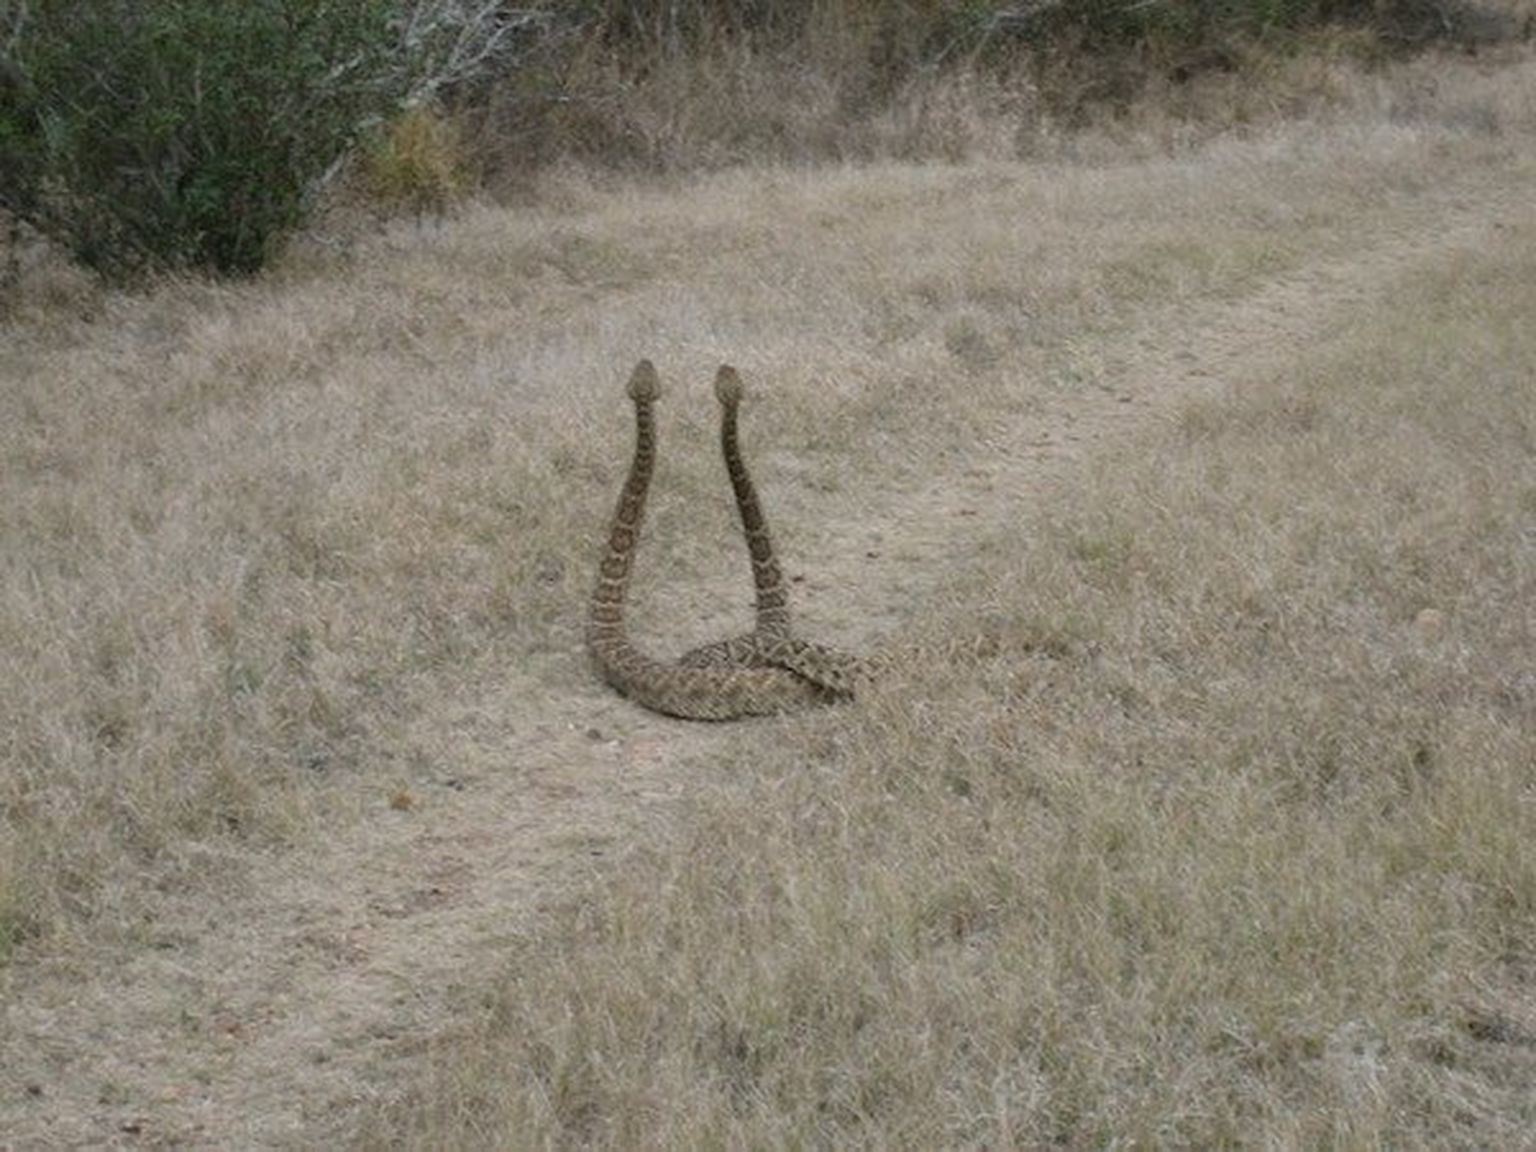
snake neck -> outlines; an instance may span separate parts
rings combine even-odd
[[[787,589],[775,557],[767,523],[740,449],[737,404],[728,402],[723,408],[721,430],[722,451],[742,522],[751,560],[756,602],[756,631],[763,635],[786,636],[790,633],[790,615]]]
[[[635,398],[636,440],[631,465],[611,527],[606,551],[599,568],[599,577],[591,602],[588,629],[588,642],[596,647],[624,646],[624,613],[628,585],[655,462],[655,434],[653,401]]]

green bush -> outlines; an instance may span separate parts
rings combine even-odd
[[[115,281],[158,267],[203,267],[243,274],[261,267],[276,239],[300,220],[307,191],[347,148],[360,124],[399,101],[404,82],[387,64],[396,4],[376,0],[320,5],[307,0],[65,0],[33,5],[0,1],[0,206],[67,246],[83,263]]]

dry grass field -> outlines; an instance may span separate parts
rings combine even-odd
[[[106,296],[53,269],[34,269],[0,336],[0,1147],[1532,1147],[1536,1116],[1536,313],[1536,61],[1424,62],[1355,84],[1331,112],[1178,149],[1105,133],[1046,160],[731,172],[649,189],[551,178],[536,201],[305,252],[253,285],[170,283],[139,297]],[[642,354],[662,369],[661,457],[632,616],[644,645],[668,656],[746,626],[748,572],[715,442],[710,372],[729,358],[748,381],[744,435],[808,635],[886,658],[883,682],[848,708],[736,725],[693,725],[645,714],[601,687],[580,652],[583,605],[631,444],[623,378]]]

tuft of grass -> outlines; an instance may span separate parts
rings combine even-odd
[[[458,123],[428,104],[411,107],[387,124],[362,155],[363,182],[370,197],[384,207],[399,212],[429,213],[439,215],[468,195],[476,182]]]

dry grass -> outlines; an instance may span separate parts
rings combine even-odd
[[[1445,68],[1448,54],[1517,54],[1533,29],[1531,0],[1474,0],[1466,4],[1376,6],[1376,18],[1341,12],[1309,29],[1286,28],[1286,5],[1270,6],[1270,21],[1233,4],[1185,27],[1157,16],[1167,6],[1053,6],[866,4],[825,3],[780,10],[690,5],[608,5],[605,35],[575,36],[539,62],[499,79],[474,113],[473,146],[493,189],[520,189],[549,162],[572,159],[600,167],[678,173],[749,164],[1044,158],[1078,148],[1084,129],[1124,141],[1186,146],[1228,131],[1255,132],[1297,115],[1325,116],[1357,109],[1363,89],[1392,77],[1410,40],[1425,52],[1419,64],[1430,75]],[[1121,39],[1142,16],[1149,16],[1135,45]]]
[[[1530,1139],[1536,1042],[1536,643],[1536,471],[1530,363],[1536,362],[1536,228],[1518,223],[1499,250],[1473,253],[1395,288],[1382,305],[1238,398],[1199,403],[1138,459],[1109,461],[1066,505],[1018,509],[1018,529],[978,543],[953,607],[927,627],[909,671],[852,714],[819,719],[785,742],[748,729],[714,767],[747,785],[709,799],[681,839],[627,861],[517,951],[480,1023],[438,1059],[416,1095],[380,1117],[363,1142],[435,1147],[1163,1146],[1515,1147]],[[1183,270],[1188,249],[1147,244],[1127,263],[1167,294],[1160,253]]]
[[[459,125],[431,106],[412,107],[382,129],[363,154],[359,182],[370,201],[391,212],[442,213],[467,197],[475,182]]]
[[[761,390],[747,434],[810,629],[852,647],[903,636],[927,653],[866,704],[807,720],[675,736],[676,774],[692,789],[723,776],[680,838],[644,849],[531,932],[477,1027],[451,1032],[419,1088],[373,1118],[363,1142],[406,1134],[420,1146],[1039,1143],[1514,1144],[1531,1124],[1533,835],[1531,337],[1536,238],[1525,218],[1536,113],[1528,65],[1435,80],[1402,115],[1384,114],[1407,88],[1364,95],[1358,116],[1136,161],[1111,140],[1082,146],[1097,161],[726,174],[671,192],[548,181],[541,207],[386,234],[238,289],[172,283],[142,299],[65,294],[19,305],[0,342],[0,951],[21,1013],[63,979],[82,1000],[123,960],[151,950],[191,967],[203,953],[162,926],[176,901],[278,916],[295,891],[240,892],[251,863],[413,818],[444,781],[499,788],[501,740],[546,726],[633,723],[593,685],[577,651],[590,562],[629,447],[620,380],[642,353],[664,366],[663,457],[636,613],[648,646],[675,653],[742,620],[744,570],[713,445],[708,371],[730,356]],[[1251,396],[1192,407],[1175,430],[1049,497],[1006,476],[1032,425],[1136,391],[1149,344],[1176,351],[1203,317],[1331,261],[1391,285],[1315,333],[1316,348],[1239,379]],[[1491,216],[1506,229],[1453,260],[1371,264]],[[68,1039],[90,1109],[96,1049],[154,1031],[129,1015]],[[323,1082],[278,1031],[268,1077]],[[954,490],[977,515],[927,523],[928,493]],[[36,1049],[20,1029],[0,1035],[0,1065],[19,1069]],[[280,970],[294,958],[252,929],[243,947]],[[198,1051],[192,1030],[165,1020],[165,1051]],[[1000,487],[964,485],[984,465]]]
[[[81,914],[135,924],[144,875],[196,869],[201,846],[226,836],[288,837],[331,779],[367,759],[371,773],[395,770],[400,726],[425,704],[438,670],[537,649],[549,620],[585,578],[585,540],[563,538],[555,525],[577,475],[559,461],[584,441],[584,425],[551,428],[537,455],[515,435],[520,385],[487,361],[460,299],[435,299],[446,279],[373,297],[365,307],[342,283],[313,283],[240,292],[186,287],[118,306],[105,339],[73,331],[11,346],[16,384],[6,390],[5,598],[7,805],[19,861],[9,917],[23,934],[55,932]],[[420,333],[435,331],[430,367],[419,352]]]
[[[1536,1125],[1530,1078],[1536,1071],[1536,643],[1536,469],[1530,364],[1536,361],[1536,229],[1523,224],[1503,251],[1477,254],[1407,285],[1382,309],[1241,399],[1201,403],[1143,457],[1106,467],[1071,505],[1019,510],[1021,532],[992,540],[906,674],[865,705],[769,743],[748,729],[718,767],[750,783],[704,808],[688,834],[603,880],[515,955],[482,1026],[444,1058],[411,1109],[382,1128],[422,1147],[1186,1146],[1515,1147]]]

